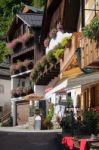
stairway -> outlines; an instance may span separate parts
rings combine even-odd
[[[4,112],[0,115],[0,122],[2,126],[6,125],[7,124],[9,120],[11,115],[11,111],[9,110]]]
[[[61,150],[61,148],[58,142],[56,137],[57,133],[51,132],[34,132],[30,133],[16,132],[1,132],[0,135],[0,149],[3,150],[9,150],[7,149],[12,150]]]

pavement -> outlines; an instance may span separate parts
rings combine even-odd
[[[7,132],[5,131],[10,132],[57,132],[55,133],[59,132],[63,132],[62,131],[61,129],[49,130],[35,130],[31,128],[27,128],[27,129],[21,126],[16,126],[14,127],[0,127],[0,131],[2,131]]]
[[[62,132],[59,130],[45,130],[35,131],[31,129],[21,129],[17,127],[0,127],[0,150],[61,150],[61,147],[59,143],[58,142],[56,137],[57,133]]]

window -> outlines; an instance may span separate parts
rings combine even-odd
[[[86,0],[84,1],[82,0],[82,26],[84,26],[90,23],[91,20],[98,14],[99,14],[99,0]]]
[[[68,94],[67,92],[67,97],[71,97],[71,92],[69,92]]]

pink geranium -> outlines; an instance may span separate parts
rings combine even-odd
[[[21,36],[16,40],[20,40],[19,41],[24,43],[25,42],[32,36],[33,36],[33,35],[26,33],[25,34]]]
[[[12,42],[8,43],[7,44],[7,48],[13,49],[17,43],[16,39],[15,38]]]

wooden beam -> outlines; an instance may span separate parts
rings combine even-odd
[[[61,73],[60,77],[61,79],[64,78],[68,78],[77,76],[81,74],[82,74],[82,72],[80,68],[78,67],[71,69],[62,73]]]

